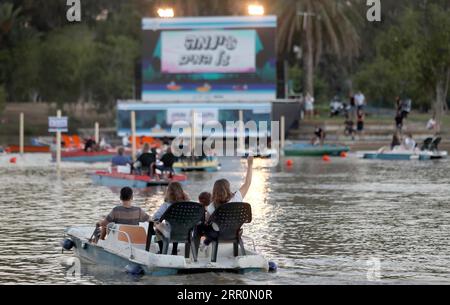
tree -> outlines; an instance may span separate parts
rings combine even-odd
[[[279,17],[279,21],[278,48],[281,53],[290,54],[295,44],[300,44],[302,53],[302,64],[305,71],[304,76],[304,92],[314,93],[314,78],[315,70],[322,57],[323,53],[331,53],[336,55],[340,59],[347,58],[351,58],[358,55],[360,44],[359,35],[356,28],[359,21],[357,10],[354,1],[343,1],[339,0],[335,1],[321,0],[282,0],[277,2],[275,9]]]

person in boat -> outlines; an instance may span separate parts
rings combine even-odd
[[[164,164],[160,165],[155,165],[155,168],[159,170],[163,173],[165,172],[169,172],[170,174],[170,176],[172,176],[174,172],[173,168],[173,164],[176,162],[176,158],[174,154],[172,152],[170,147],[169,146],[166,152],[160,159],[160,161]]]
[[[92,138],[92,137],[88,139],[85,142],[84,151],[87,152],[91,152],[95,150],[97,142]]]
[[[132,161],[130,156],[125,156],[124,151],[125,153],[125,149],[123,147],[119,147],[117,151],[117,155],[112,158],[112,166],[125,166],[129,164],[131,165]]]
[[[408,134],[405,138],[403,142],[403,145],[406,150],[415,150],[417,146],[417,144],[415,140],[413,138],[412,134]]]
[[[242,202],[248,192],[251,185],[252,180],[253,164],[253,156],[249,156],[247,159],[247,169],[245,178],[244,182],[241,186],[236,192],[232,193],[231,191],[230,182],[226,179],[221,179],[217,180],[214,184],[213,189],[211,196],[211,202],[208,206],[206,210],[206,219],[207,221],[217,208],[222,205],[231,202]],[[203,224],[198,228],[199,232],[206,236],[205,240],[201,243],[200,248],[203,251],[210,244],[213,239],[217,238],[218,233],[212,225]]]
[[[317,126],[314,132],[314,136],[311,142],[312,145],[316,145],[321,144],[319,145],[323,146],[325,137],[326,136],[324,131],[321,127]]]
[[[175,203],[189,201],[189,197],[184,191],[181,184],[178,182],[171,182],[168,186],[164,198],[164,202],[154,214],[152,218],[157,229],[162,232],[168,230],[164,224],[160,222],[160,219],[171,205]],[[172,255],[177,255],[177,243],[174,243],[172,250]],[[158,240],[158,244],[160,249],[160,253],[162,252],[162,248],[163,244],[161,240]]]
[[[203,192],[199,194],[199,198],[198,199],[200,204],[205,208],[206,208],[211,204],[211,200],[212,196],[211,193],[207,192]]]
[[[397,130],[394,134],[392,139],[391,146],[391,150],[394,150],[396,147],[401,146],[402,141],[401,140],[401,136],[399,131]]]
[[[138,207],[132,205],[133,197],[133,190],[129,187],[125,187],[121,189],[120,194],[121,205],[114,207],[110,213],[101,221],[96,225],[101,227],[100,239],[104,239],[106,235],[107,229],[108,224],[111,223],[129,225],[139,225],[139,222],[145,222],[149,220],[150,216],[142,209]]]
[[[150,149],[150,145],[148,143],[144,143],[143,149],[142,152],[138,157],[135,163],[134,167],[139,169],[139,170],[142,175],[142,172],[146,173],[151,176],[153,176],[153,167],[156,162],[156,153],[155,151]]]

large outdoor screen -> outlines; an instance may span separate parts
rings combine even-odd
[[[143,73],[142,100],[147,101],[231,101],[268,101],[276,99],[276,57],[275,46],[276,16],[265,16],[263,17],[204,17],[163,19],[151,18],[143,19],[143,50],[142,65]]]

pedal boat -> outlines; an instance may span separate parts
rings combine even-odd
[[[431,151],[427,150],[423,151],[399,150],[378,150],[380,151],[366,152],[359,152],[356,154],[364,159],[392,160],[418,160],[422,161],[427,160],[435,160],[447,158],[449,152],[445,151]]]
[[[322,145],[300,144],[294,144],[290,145],[286,145],[284,150],[285,156],[294,156],[317,157],[321,157],[325,155],[334,156],[340,156],[344,152],[349,152],[350,150],[349,146],[333,145],[328,144]]]
[[[210,160],[205,160],[197,161],[189,160],[187,159],[178,161],[173,164],[173,169],[177,172],[185,172],[196,171],[213,172],[218,171],[220,168],[220,164],[217,158],[214,158]]]

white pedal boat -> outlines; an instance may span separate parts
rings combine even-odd
[[[185,259],[185,244],[178,244],[178,255],[170,255],[172,244],[167,255],[158,254],[159,248],[153,235],[149,251],[145,251],[146,245],[148,223],[143,223],[139,226],[114,225],[111,229],[105,240],[100,240],[96,243],[89,241],[95,227],[85,226],[71,227],[66,230],[66,238],[63,243],[63,248],[67,250],[72,249],[80,260],[98,264],[108,265],[123,269],[135,274],[141,274],[159,276],[212,271],[216,272],[223,271],[241,273],[260,271],[269,272],[269,262],[254,250],[245,249],[245,256],[239,248],[239,255],[235,257],[233,253],[233,243],[220,243],[218,248],[217,261],[211,262],[211,251],[198,252],[197,261],[194,261],[192,253]],[[271,269],[275,264],[271,262]]]

